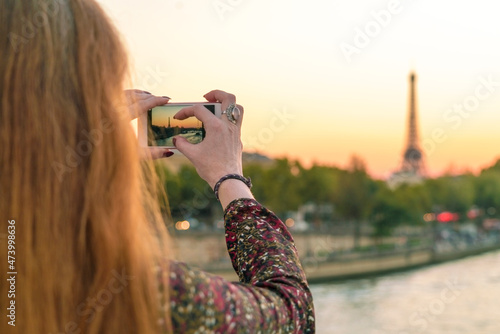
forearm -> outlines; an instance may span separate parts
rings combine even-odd
[[[227,207],[225,215],[226,241],[232,262],[239,275],[242,282],[249,283],[258,280],[265,280],[270,277],[279,277],[286,271],[288,276],[293,276],[299,281],[306,281],[292,237],[286,227],[278,217],[254,200],[248,199],[234,201]]]
[[[267,289],[279,295],[282,302],[286,305],[288,321],[300,323],[299,327],[306,329],[305,333],[314,332],[314,313],[311,293],[310,293],[304,272],[300,264],[299,258],[291,236],[283,222],[270,211],[263,207],[257,201],[244,199],[231,202],[225,211],[226,239],[229,253],[235,270],[240,278],[240,282]]]
[[[254,200],[245,199],[231,202],[225,212],[226,230],[226,239],[231,259],[240,277],[240,283],[230,283],[219,277],[211,275],[182,264],[174,262],[170,264],[170,305],[172,309],[172,320],[174,332],[190,333],[205,332],[230,334],[249,333],[286,333],[303,334],[315,332],[314,313],[312,298],[291,237],[283,224],[277,217]],[[240,190],[236,185],[235,196],[239,197],[246,194],[236,192]]]
[[[219,199],[223,210],[235,199],[245,198],[250,199],[255,199],[252,193],[250,190],[242,181],[233,179],[228,179],[221,183],[219,189]]]

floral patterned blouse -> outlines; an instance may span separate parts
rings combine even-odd
[[[238,199],[229,204],[225,211],[225,234],[228,250],[233,266],[239,277],[239,282],[230,282],[220,277],[192,268],[185,264],[177,262],[170,263],[170,299],[172,326],[175,333],[315,333],[315,323],[312,297],[291,236],[283,222],[274,214],[254,200],[248,199]]]

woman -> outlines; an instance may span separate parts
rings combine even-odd
[[[14,262],[1,261],[1,280],[14,277],[14,294],[12,284],[1,284],[2,311],[14,304],[0,324],[0,333],[213,333],[314,333],[314,320],[312,300],[291,236],[278,218],[255,201],[247,185],[240,180],[232,178],[218,182],[226,174],[242,174],[240,130],[243,118],[225,114],[220,120],[201,107],[184,108],[176,117],[180,119],[193,116],[204,122],[207,135],[202,143],[193,146],[181,138],[176,139],[176,147],[191,160],[198,172],[217,192],[225,212],[226,236],[229,254],[241,282],[232,283],[168,259],[168,239],[157,205],[153,174],[141,167],[138,144],[130,124],[130,117],[169,100],[138,91],[122,94],[127,72],[127,58],[114,27],[94,0],[0,0],[0,36],[2,40],[0,70],[0,207],[2,233],[14,231],[6,226],[15,226],[14,239],[8,236]],[[223,110],[236,103],[235,96],[221,91],[212,91],[205,96],[208,101],[221,101]],[[170,155],[157,149],[149,156]],[[7,238],[2,238],[2,249],[7,249]]]

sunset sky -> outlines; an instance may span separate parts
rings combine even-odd
[[[172,118],[183,106],[169,106],[167,107],[161,106],[153,109],[152,118],[152,125],[159,126],[163,126],[168,127],[169,123],[169,117],[170,119],[170,126],[175,127],[192,128],[201,126],[201,122],[195,118],[191,118],[184,120],[179,120]]]
[[[428,170],[433,176],[448,171],[477,170],[492,163],[500,154],[500,21],[498,17],[498,2],[491,0],[464,1],[440,0],[381,1],[375,0],[146,0],[140,2],[129,0],[100,0],[121,31],[130,53],[134,72],[134,86],[156,94],[171,96],[172,102],[203,101],[202,95],[212,89],[222,89],[234,93],[245,108],[243,139],[247,150],[260,152],[276,157],[285,156],[302,161],[306,165],[314,162],[345,167],[353,153],[366,160],[369,172],[376,177],[386,177],[400,165],[405,143],[408,102],[408,76],[411,71],[416,71],[420,135]]]

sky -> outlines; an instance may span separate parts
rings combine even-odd
[[[172,106],[168,108],[161,106],[153,109],[152,114],[152,121],[153,125],[160,126],[169,127],[179,127],[190,128],[201,127],[201,122],[193,117],[183,120],[178,120],[173,117],[183,106]]]
[[[411,70],[416,72],[420,140],[429,174],[435,176],[448,172],[476,171],[493,163],[500,155],[500,25],[497,2],[492,0],[463,1],[459,0],[384,0],[143,0],[99,0],[120,30],[131,57],[134,88],[149,90],[153,94],[171,96],[172,102],[203,101],[203,94],[213,89],[221,89],[235,94],[245,110],[242,138],[247,151],[259,152],[274,157],[287,157],[301,161],[306,166],[316,163],[345,168],[353,155],[361,156],[372,176],[386,178],[401,165],[405,145],[408,107],[408,80]]]

